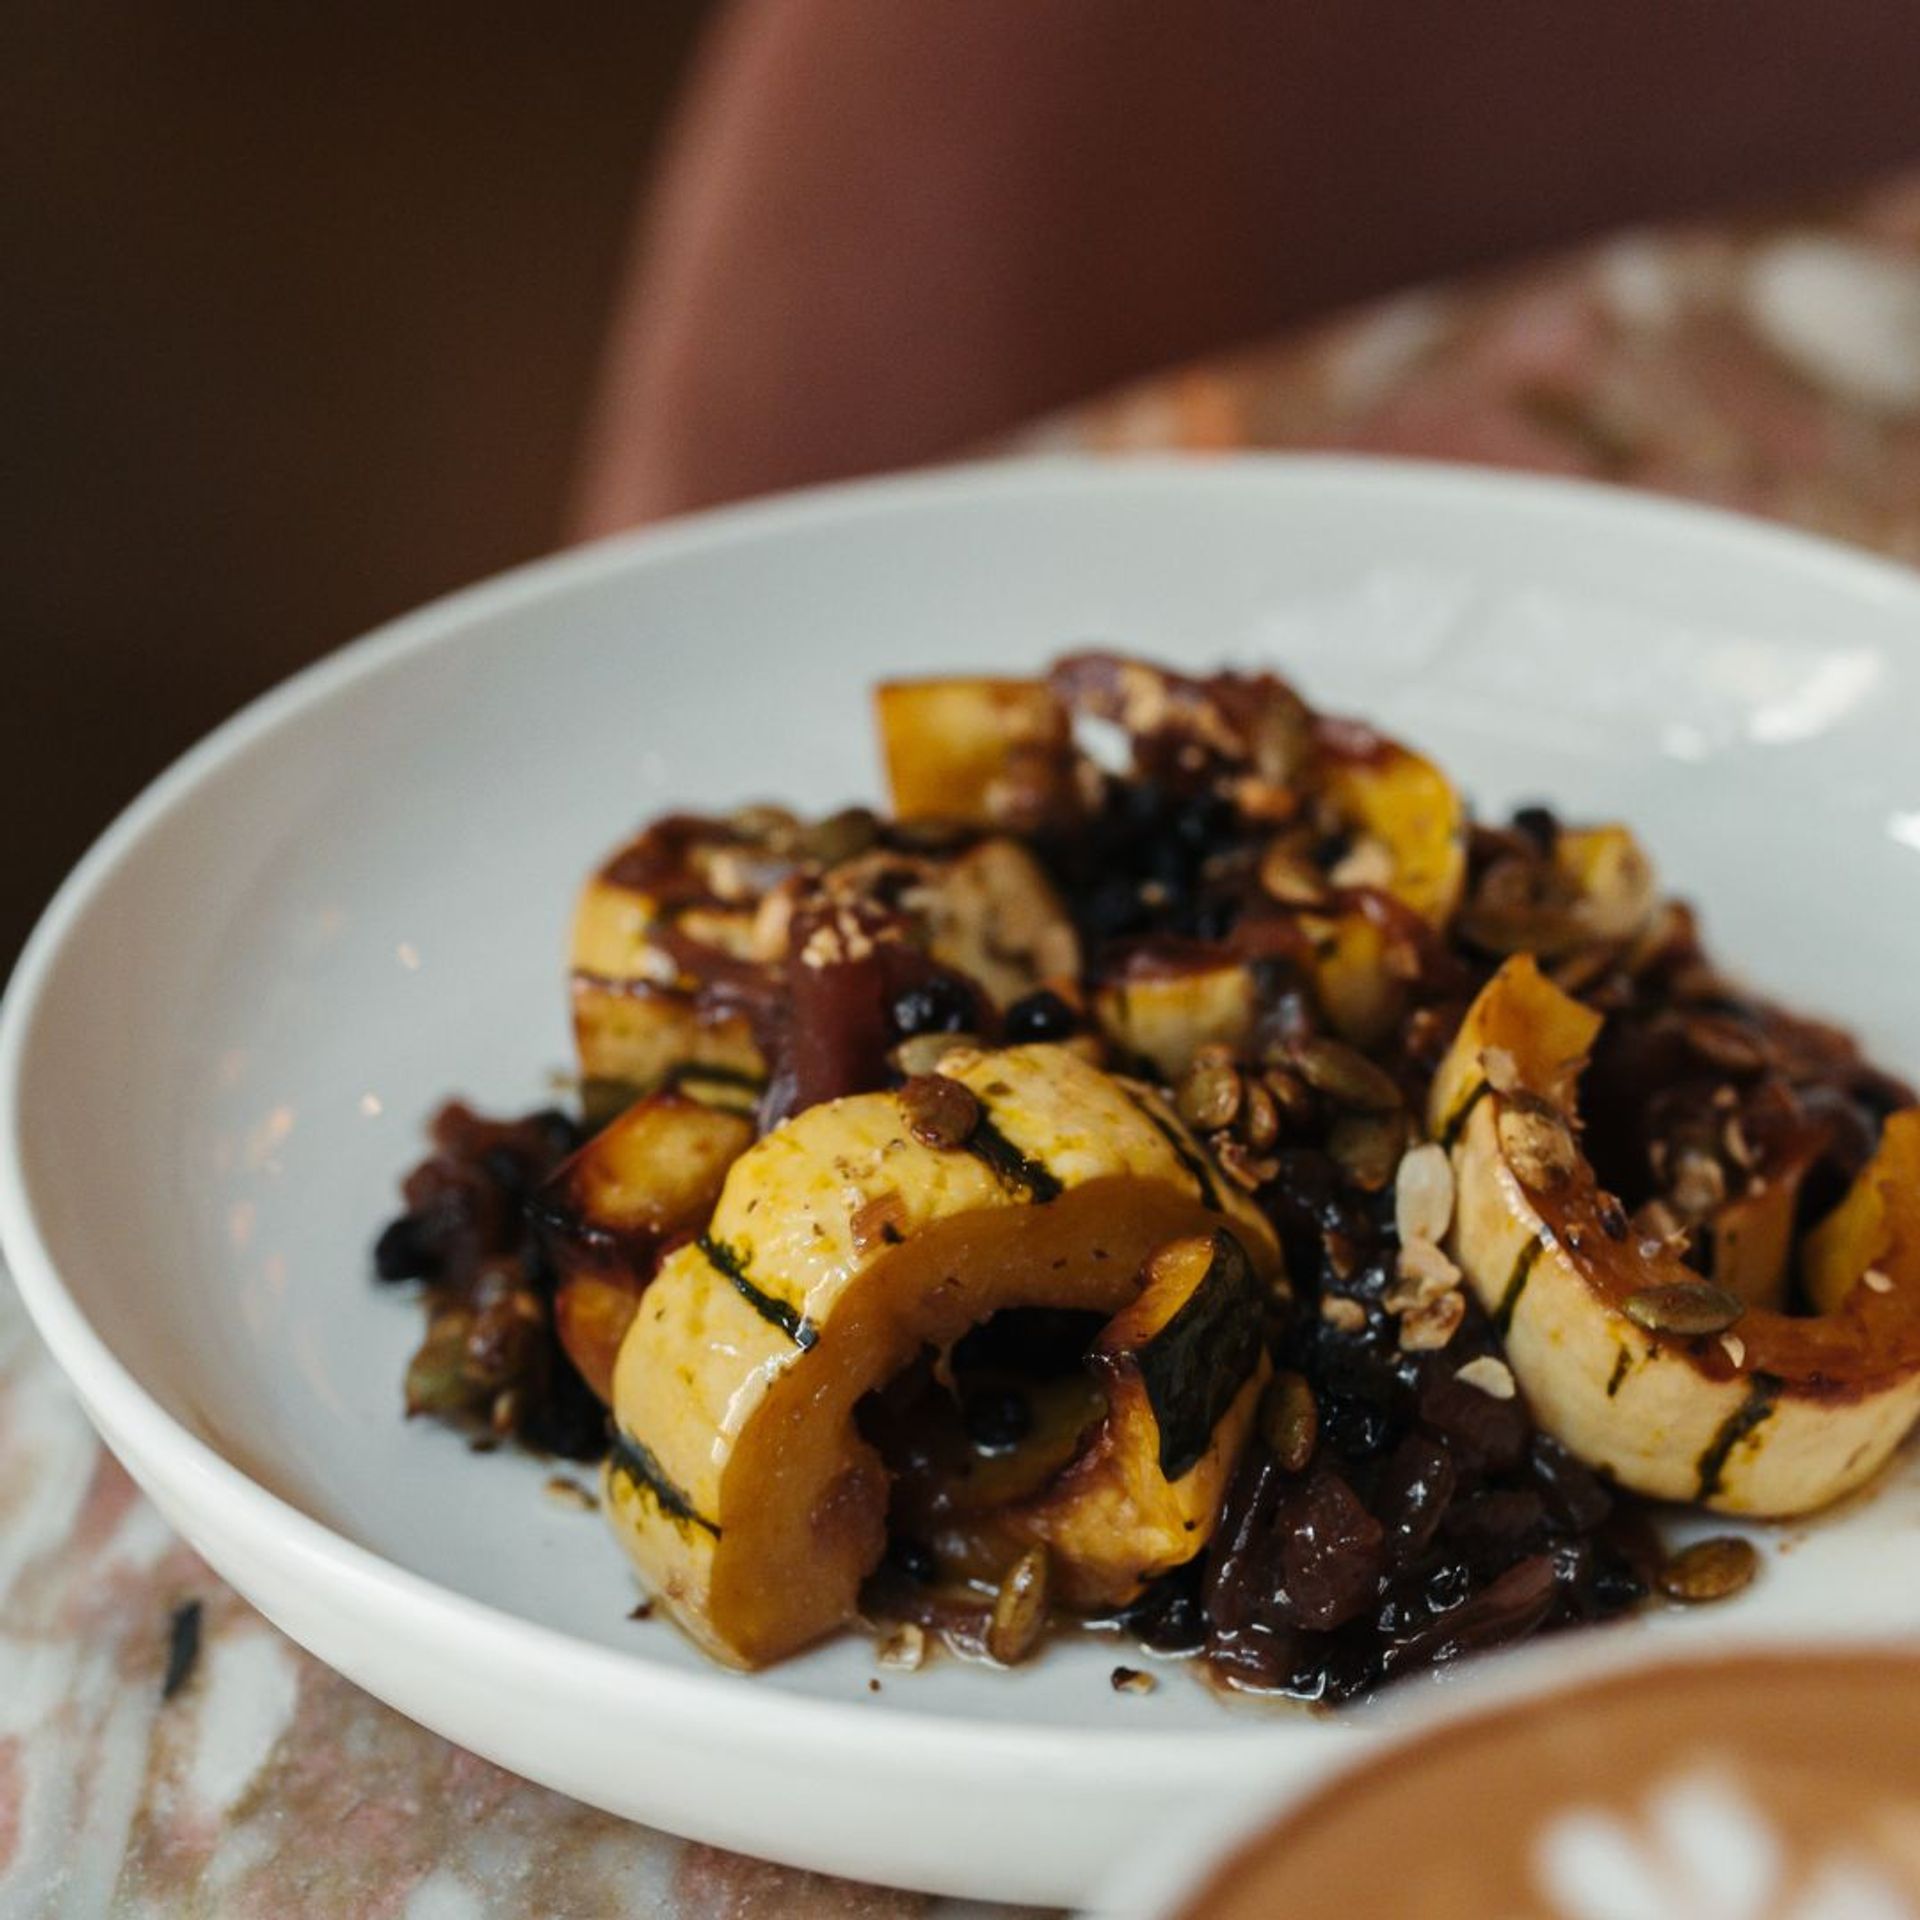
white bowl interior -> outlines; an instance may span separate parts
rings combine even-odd
[[[1577,814],[1630,818],[1674,883],[1706,907],[1711,937],[1754,981],[1858,1027],[1891,1063],[1920,1070],[1920,775],[1909,740],[1920,702],[1920,586],[1896,571],[1761,528],[1583,489],[1339,461],[1203,468],[1033,465],[784,502],[584,553],[473,592],[322,668],[215,738],[120,825],[59,903],[10,993],[6,1041],[18,1162],[5,1202],[8,1249],[36,1312],[97,1415],[188,1531],[217,1535],[218,1468],[159,1446],[139,1395],[287,1505],[403,1570],[652,1669],[701,1667],[668,1626],[629,1622],[630,1578],[601,1524],[542,1499],[543,1466],[471,1455],[455,1437],[399,1419],[399,1380],[419,1319],[403,1295],[370,1285],[366,1252],[433,1104],[454,1090],[505,1108],[537,1103],[569,1055],[560,964],[571,895],[592,861],[651,810],[769,797],[816,807],[877,793],[865,689],[881,675],[1030,666],[1070,646],[1103,642],[1184,663],[1268,664],[1439,754],[1485,810],[1540,795]],[[1227,1710],[1198,1685],[1121,1699],[1104,1684],[1115,1648],[1067,1648],[1012,1678],[946,1662],[870,1695],[871,1655],[851,1643],[716,1689],[857,1701],[876,1728],[903,1711],[1076,1731],[1219,1727]],[[1851,1608],[1844,1567],[1871,1562],[1895,1507],[1820,1530],[1833,1547],[1783,1559],[1764,1616],[1774,1626]],[[1889,1625],[1889,1574],[1881,1562],[1860,1625]],[[1292,1739],[1344,1745],[1316,1723],[1280,1716]],[[88,1352],[73,1307],[136,1386]],[[1910,1535],[1919,1497],[1905,1479],[1891,1497]],[[301,1537],[323,1587],[327,1549]]]

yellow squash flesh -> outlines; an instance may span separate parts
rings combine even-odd
[[[1143,1261],[1170,1241],[1228,1224],[1264,1278],[1278,1276],[1279,1256],[1266,1222],[1216,1178],[1163,1104],[1054,1045],[950,1055],[941,1069],[978,1097],[984,1124],[962,1148],[923,1145],[899,1094],[861,1094],[807,1110],[765,1137],[733,1167],[706,1235],[667,1259],[622,1347],[615,1374],[616,1447],[606,1475],[607,1508],[647,1587],[716,1658],[749,1667],[777,1660],[844,1624],[884,1546],[888,1473],[853,1421],[857,1403],[928,1347],[944,1352],[970,1327],[1004,1308],[1042,1306],[1118,1314],[1139,1292]]]
[[[1431,1124],[1452,1152],[1457,1195],[1452,1248],[1474,1291],[1504,1331],[1506,1357],[1539,1423],[1586,1461],[1645,1495],[1763,1517],[1813,1511],[1869,1480],[1920,1415],[1920,1109],[1890,1116],[1879,1151],[1844,1204],[1804,1247],[1804,1279],[1819,1313],[1801,1317],[1751,1305],[1727,1332],[1686,1338],[1648,1330],[1627,1314],[1627,1301],[1647,1287],[1697,1286],[1700,1278],[1662,1245],[1626,1232],[1583,1157],[1557,1184],[1526,1184],[1500,1138],[1499,1117],[1515,1098],[1488,1084],[1488,1060],[1569,1117],[1600,1018],[1547,983],[1530,956],[1511,959],[1477,999],[1434,1085]]]

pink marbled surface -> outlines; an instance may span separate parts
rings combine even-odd
[[[506,1914],[667,1916],[667,1920],[890,1920],[969,1909],[762,1865],[629,1826],[507,1775],[403,1720],[289,1645],[179,1543],[97,1442],[0,1279],[0,1919],[17,1914],[393,1915],[435,1920]],[[1786,219],[1616,239],[1520,272],[1402,297],[1284,341],[1146,383],[1021,435],[1025,448],[1315,446],[1437,455],[1625,481],[1774,515],[1920,560],[1920,175]],[[203,1656],[174,1700],[161,1701],[170,1611],[189,1598],[205,1604]]]

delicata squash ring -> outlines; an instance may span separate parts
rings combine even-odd
[[[736,1665],[760,1666],[800,1649],[854,1617],[861,1583],[884,1552],[888,1470],[855,1425],[856,1405],[928,1346],[944,1351],[972,1326],[1004,1308],[1039,1306],[1120,1314],[1144,1293],[1148,1257],[1182,1238],[1227,1233],[1267,1291],[1280,1284],[1281,1261],[1271,1230],[1245,1200],[1215,1180],[1202,1154],[1157,1096],[1099,1071],[1062,1046],[1035,1045],[988,1053],[958,1051],[941,1062],[940,1084],[974,1123],[943,1133],[907,1089],[851,1096],[805,1110],[766,1136],[733,1165],[707,1232],[666,1259],[619,1352],[614,1381],[615,1438],[605,1478],[608,1510],[647,1587],[712,1655]],[[1203,1547],[1258,1388],[1207,1383],[1208,1423],[1226,1442],[1179,1436],[1161,1478],[1204,1473],[1210,1511],[1192,1512],[1151,1484],[1132,1483],[1108,1461],[1085,1468],[1088,1500],[1107,1503],[1109,1525],[1053,1507],[1032,1519],[1070,1569],[1084,1559],[1093,1590],[1108,1591],[1113,1571],[1075,1529],[1099,1536],[1175,1511],[1188,1555]],[[1167,1454],[1154,1420],[1129,1398],[1127,1428]],[[1214,1308],[1178,1276],[1161,1291],[1201,1315]],[[1251,1376],[1262,1357],[1257,1341],[1237,1343]]]
[[[1664,1245],[1637,1236],[1576,1145],[1574,1096],[1601,1018],[1551,986],[1528,955],[1515,957],[1480,994],[1432,1087],[1431,1126],[1452,1153],[1456,1185],[1454,1255],[1504,1337],[1506,1358],[1542,1427],[1625,1486],[1655,1497],[1770,1518],[1809,1512],[1863,1484],[1881,1467],[1920,1414],[1920,1108],[1890,1115],[1878,1151],[1843,1202],[1800,1246],[1800,1284],[1814,1312],[1803,1316],[1747,1305],[1707,1284]]]

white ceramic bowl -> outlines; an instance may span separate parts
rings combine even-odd
[[[1192,663],[1265,661],[1438,752],[1485,807],[1545,793],[1580,814],[1627,814],[1758,982],[1851,1022],[1892,1062],[1920,1068],[1920,778],[1920,581],[1892,567],[1762,526],[1602,490],[1437,469],[1315,459],[1101,467],[1058,461],[881,483],[734,511],[571,554],[455,597],[332,659],[246,711],[159,781],[93,850],[47,913],[8,992],[0,1032],[0,1237],[33,1315],[112,1447],[203,1554],[293,1637],[402,1710],[489,1757],[597,1804],[725,1845],[864,1877],[1014,1899],[1075,1899],[1143,1824],[1224,1793],[1252,1767],[1315,1776],[1368,1737],[1368,1719],[1224,1704],[1176,1671],[1147,1699],[1110,1691],[1117,1646],[1065,1645],[1016,1675],[943,1662],[870,1693],[871,1651],[851,1640],[752,1679],[713,1671],[663,1623],[633,1624],[627,1568],[600,1523],[542,1498],[545,1470],[399,1419],[399,1379],[418,1315],[367,1280],[366,1248],[432,1105],[453,1089],[506,1108],[538,1101],[569,1050],[559,972],[570,899],[586,866],[644,815],[670,802],[727,805],[758,795],[820,806],[875,791],[865,689],[880,674],[1031,664],[1094,640]],[[1920,1483],[1911,1471],[1806,1535],[1737,1606],[1621,1628],[1631,1637],[1868,1631],[1920,1622]]]

